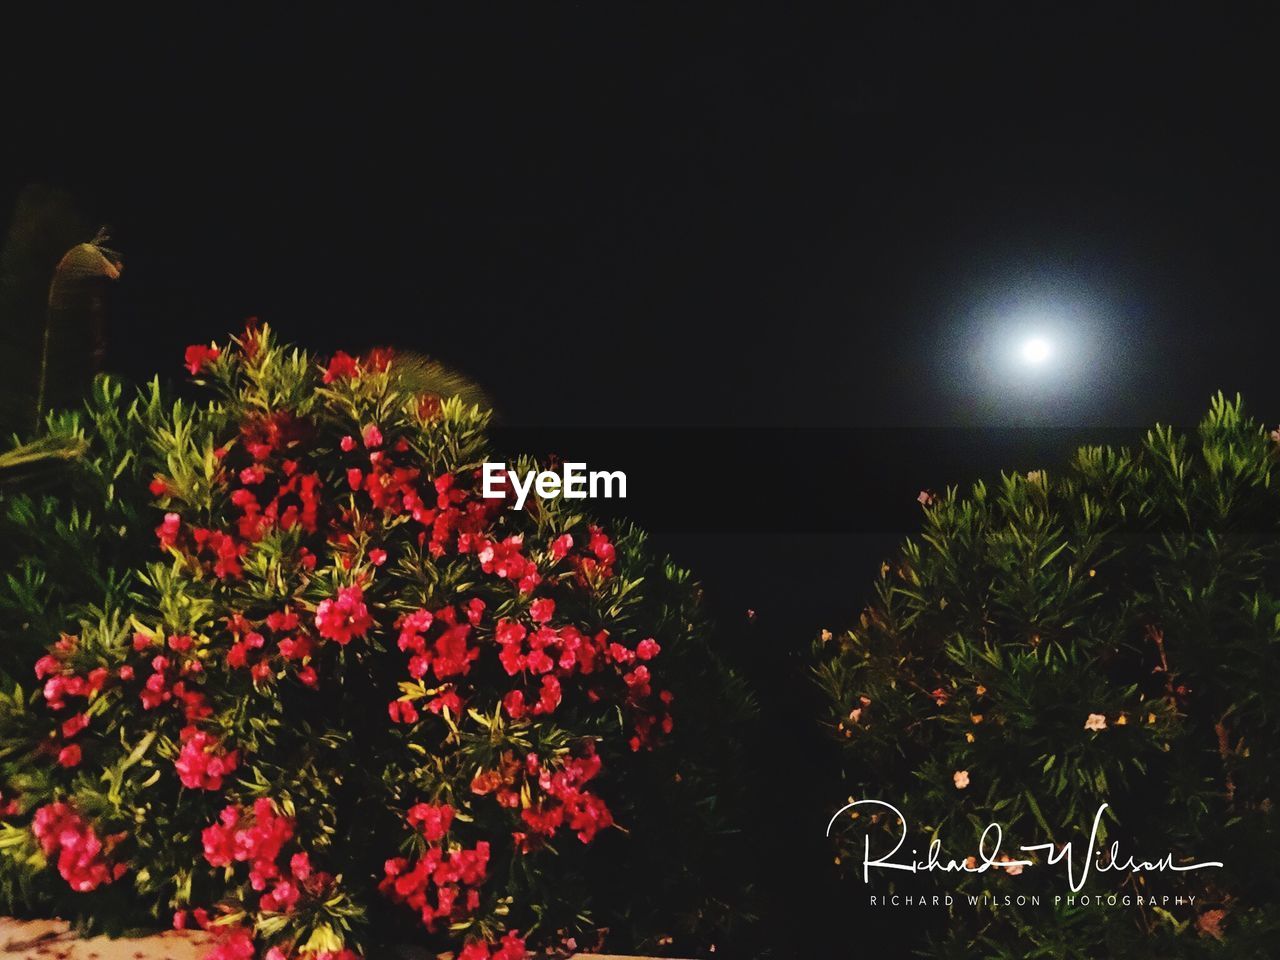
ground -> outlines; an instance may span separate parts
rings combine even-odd
[[[22,921],[0,917],[0,956],[6,960],[24,958],[35,960],[200,960],[210,941],[205,933],[169,931],[144,937],[112,940],[104,937],[78,939],[64,921]],[[579,953],[573,960],[639,960],[643,959]],[[424,952],[404,951],[397,960],[427,960]]]

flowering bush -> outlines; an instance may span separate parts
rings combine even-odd
[[[1269,956],[1280,930],[1275,798],[1280,776],[1271,745],[1280,733],[1280,714],[1268,689],[1280,668],[1280,463],[1276,439],[1219,396],[1194,438],[1157,427],[1138,450],[1086,447],[1058,474],[1006,475],[994,490],[979,482],[968,496],[923,494],[924,529],[881,574],[875,599],[848,633],[819,639],[817,675],[828,698],[830,726],[844,747],[848,800],[882,800],[902,811],[912,835],[894,862],[924,858],[930,837],[973,872],[898,874],[872,871],[873,888],[862,887],[863,836],[872,835],[873,850],[888,851],[903,827],[884,808],[854,807],[840,816],[832,832],[844,868],[867,893],[959,894],[951,911],[913,911],[918,930],[933,934],[926,953],[936,957]],[[1097,865],[1158,859],[1170,852],[1175,864],[1224,860],[1223,869],[1106,871]],[[1059,855],[1072,842],[1075,877],[1090,874],[1073,905],[1063,860],[1051,867],[1044,850],[1025,854],[1018,847],[1050,843]],[[994,821],[1004,830],[1000,851],[989,866],[979,862],[980,834]],[[1098,808],[1108,803],[1092,850],[1088,838]],[[1019,896],[1042,896],[1041,905],[1019,904]],[[966,894],[997,899],[971,906]]]
[[[726,775],[725,734],[749,708],[740,686],[708,650],[694,586],[684,572],[649,555],[640,532],[624,524],[608,529],[549,500],[518,510],[480,495],[478,468],[489,456],[485,412],[455,399],[411,394],[387,351],[319,363],[253,328],[226,345],[189,347],[185,365],[209,393],[200,403],[164,403],[155,384],[122,413],[117,390],[101,389],[88,427],[62,420],[97,443],[106,460],[122,460],[110,498],[152,503],[129,508],[148,528],[150,558],[131,576],[103,571],[87,582],[131,587],[83,590],[79,607],[68,597],[63,632],[33,666],[39,689],[1,700],[6,898],[117,927],[148,914],[217,932],[216,958],[350,957],[383,941],[415,939],[468,960],[517,960],[536,948],[566,951],[604,939],[642,949],[708,950],[725,932],[724,898],[741,880],[731,849],[707,847],[725,836],[717,779]],[[107,415],[119,428],[104,440],[91,426]],[[666,746],[686,728],[695,733],[678,752]],[[725,864],[718,888],[711,859]]]

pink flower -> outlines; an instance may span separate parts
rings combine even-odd
[[[45,856],[50,859],[57,853],[57,868],[64,880],[77,892],[89,892],[122,876],[126,869],[124,864],[109,865],[105,855],[106,849],[113,841],[109,837],[107,845],[98,836],[92,824],[83,819],[70,805],[62,802],[56,802],[37,809],[32,821],[31,829]]]
[[[232,805],[225,807],[216,822],[202,830],[202,841],[205,859],[213,867],[225,867],[237,862],[250,863],[250,881],[255,890],[266,890],[267,882],[280,877],[280,870],[276,863],[284,844],[292,838],[294,823],[292,819],[278,815],[270,799],[261,797],[247,810]]]
[[[196,731],[187,737],[175,763],[175,768],[183,785],[188,788],[216,791],[222,788],[224,777],[234,772],[238,766],[238,750],[223,751],[221,742],[205,731]]]
[[[996,865],[1002,867],[1010,877],[1020,875],[1023,871],[1025,865],[1021,862],[1015,860],[1006,854],[1002,854]]]
[[[204,960],[253,960],[256,952],[254,947],[252,930],[245,927],[217,927],[219,940],[215,947],[209,953],[205,955]]]
[[[530,607],[530,616],[535,623],[545,623],[550,620],[554,613],[555,607],[555,600],[548,598],[540,598],[533,601]]]
[[[165,514],[163,521],[156,529],[156,534],[162,548],[173,547],[176,543],[181,530],[181,516],[173,511]]]
[[[970,783],[970,778],[968,770],[959,770],[954,772],[953,777],[953,782],[956,789],[961,790],[966,789]]]
[[[1084,724],[1084,729],[1088,731],[1101,731],[1107,729],[1107,721],[1105,715],[1097,713],[1090,713]]]

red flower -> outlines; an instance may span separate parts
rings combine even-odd
[[[432,668],[437,678],[442,680],[454,675],[465,674],[469,671],[471,662],[479,656],[478,648],[468,647],[466,641],[471,629],[470,624],[458,624],[449,628],[436,640]]]
[[[478,940],[469,940],[458,956],[458,960],[526,960],[530,955],[525,946],[525,942],[516,931],[511,931],[504,935],[497,945]]]
[[[219,357],[221,351],[214,345],[206,346],[202,344],[194,344],[187,347],[184,356],[186,367],[193,377],[203,368]]]
[[[442,402],[440,396],[433,394],[425,394],[420,397],[418,402],[417,411],[419,418],[425,421],[430,421],[440,414],[442,407]]]
[[[406,818],[409,824],[420,829],[427,842],[436,842],[442,839],[447,832],[454,816],[454,809],[448,805],[434,805],[419,803],[410,808]]]
[[[478,887],[485,881],[490,853],[490,843],[481,840],[473,849],[456,848],[446,852],[434,842],[417,861],[412,863],[403,858],[389,859],[384,866],[385,877],[378,887],[393,901],[405,904],[416,911],[427,928],[433,930],[437,920],[451,920],[476,911],[480,902]],[[433,818],[424,822],[424,831],[434,835],[442,825],[447,829],[447,820],[452,818],[452,810],[421,804],[421,816]],[[446,819],[443,810],[449,811]]]
[[[534,714],[545,714],[553,712],[562,700],[562,688],[559,680],[553,676],[547,675],[542,677],[542,684],[538,702],[534,708]]]
[[[304,852],[299,852],[292,856],[290,862],[290,871],[295,880],[304,881],[308,880],[311,875],[312,869],[308,853]]]
[[[554,613],[555,607],[555,601],[550,598],[540,598],[533,601],[530,607],[530,615],[532,620],[536,623],[545,623],[550,620]]]
[[[413,703],[406,700],[393,700],[388,705],[388,710],[391,720],[396,723],[411,724],[418,722],[419,715]]]
[[[518,689],[508,692],[503,698],[503,707],[512,719],[521,719],[526,713],[526,709],[524,695],[522,691]]]
[[[273,631],[280,632],[287,632],[296,629],[299,623],[298,614],[286,608],[268,614],[265,621],[268,628]]]
[[[364,359],[367,366],[370,370],[380,373],[388,370],[396,352],[390,347],[378,347],[371,349]]]
[[[364,602],[362,589],[359,585],[339,589],[337,597],[324,600],[318,605],[315,616],[316,626],[321,636],[345,646],[354,637],[362,637],[374,623]]]
[[[359,377],[359,368],[356,359],[342,351],[338,351],[331,359],[323,376],[323,382],[328,384],[340,379]]]
[[[82,759],[82,752],[79,744],[70,744],[62,748],[58,755],[58,762],[62,767],[70,768],[79,765]]]

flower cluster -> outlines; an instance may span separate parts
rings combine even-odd
[[[215,791],[221,790],[224,778],[234,772],[238,765],[238,752],[234,750],[225,750],[220,742],[209,733],[188,728],[185,732],[183,746],[174,764],[183,785],[188,788]]]
[[[374,623],[364,602],[362,588],[358,585],[338,589],[338,597],[322,600],[315,611],[315,623],[320,636],[344,646],[353,639],[364,636]]]
[[[91,891],[120,878],[128,869],[124,862],[111,863],[108,858],[109,851],[124,839],[125,834],[115,834],[104,840],[99,838],[93,826],[83,818],[66,802],[56,802],[36,809],[30,828],[46,858],[55,857],[58,872],[73,890],[82,893]]]
[[[250,620],[238,611],[231,614],[225,622],[232,641],[225,655],[226,665],[233,670],[247,670],[255,684],[266,684],[275,676],[277,667],[288,667],[303,686],[313,688],[318,685],[318,675],[311,661],[316,645],[315,639],[303,629],[298,614],[288,607],[270,612],[259,624]],[[274,648],[269,647],[264,630],[274,636]]]
[[[613,576],[616,557],[616,549],[602,528],[593,525],[589,529],[589,542],[586,550],[570,556],[570,561],[582,585],[590,585]]]
[[[42,694],[46,705],[51,712],[61,713],[71,708],[73,701],[84,701],[80,706],[85,706],[105,689],[111,679],[110,671],[103,667],[94,667],[81,674],[71,662],[77,649],[78,637],[64,634],[35,665],[35,676],[43,682]],[[91,725],[88,714],[82,710],[57,721],[54,737],[57,763],[64,768],[77,768],[83,760],[83,748],[74,739]]]
[[[485,881],[490,855],[490,842],[480,841],[472,849],[455,845],[448,849],[443,843],[454,816],[454,810],[449,805],[432,805],[423,803],[414,805],[407,813],[406,822],[417,830],[426,844],[425,850],[414,862],[402,857],[390,859],[384,864],[384,877],[379,888],[395,902],[404,904],[418,913],[423,924],[431,931],[439,921],[451,921],[473,914],[480,905],[480,886]]]
[[[458,955],[458,960],[526,960],[530,955],[525,946],[525,941],[512,931],[504,935],[499,943],[491,945],[479,940],[470,940]]]
[[[278,862],[283,846],[293,837],[293,819],[278,815],[270,798],[259,798],[248,811],[231,804],[224,808],[217,822],[206,827],[201,834],[205,860],[213,867],[226,867],[236,863],[247,863],[249,867],[249,881],[254,891],[265,891],[272,882],[276,884],[270,895],[273,906],[278,902],[291,902],[296,899],[289,880],[283,877]]]
[[[202,691],[195,684],[204,672],[203,662],[194,654],[194,639],[184,634],[171,634],[165,642],[162,637],[139,631],[133,635],[132,650],[141,657],[140,667],[151,671],[140,685],[138,698],[144,710],[151,711],[170,704],[177,704],[187,725],[192,725],[210,716],[212,709]],[[127,662],[119,670],[118,675],[126,684],[135,680],[140,672]],[[156,651],[167,647],[167,652]]]
[[[541,795],[536,803],[522,811],[522,817],[531,834],[549,839],[563,826],[575,833],[581,842],[590,843],[599,831],[613,825],[612,814],[602,799],[583,787],[600,772],[601,762],[591,741],[586,741],[581,756],[567,758],[557,769],[541,764],[533,753],[526,758],[526,772],[531,782],[535,783]],[[516,838],[522,849],[527,850],[534,845],[531,836],[520,831]]]
[[[68,699],[88,699],[99,693],[105,686],[111,673],[103,667],[93,668],[83,675],[79,674],[69,661],[76,648],[78,637],[64,634],[47,654],[39,659],[34,667],[37,679],[44,681],[42,692],[45,701],[50,710],[59,711],[68,707]]]

